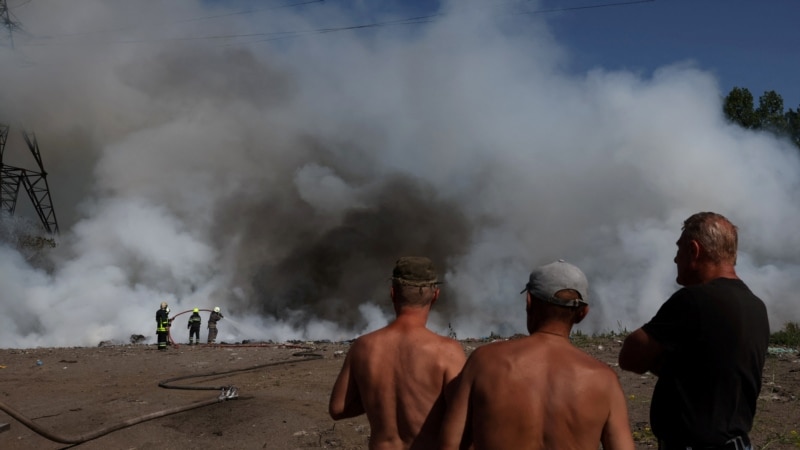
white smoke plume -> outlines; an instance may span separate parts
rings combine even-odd
[[[360,3],[325,2],[291,5],[261,1],[253,8],[225,2],[178,1],[124,2],[51,0],[9,5],[24,31],[0,49],[0,123],[36,131],[61,231],[57,247],[31,255],[8,238],[0,246],[0,347],[93,346],[104,340],[126,341],[135,333],[155,339],[155,310],[167,300],[173,315],[194,308],[222,307],[219,341],[348,339],[386,324],[392,315],[387,283],[395,260],[402,255],[430,255],[447,281],[429,327],[446,335],[450,325],[460,338],[525,332],[523,287],[532,268],[561,257],[582,267],[589,277],[592,311],[580,328],[587,333],[636,328],[650,318],[676,287],[673,256],[682,221],[694,212],[709,210],[724,214],[740,227],[739,274],[768,305],[773,329],[800,318],[793,294],[800,289],[798,190],[800,186],[798,152],[790,144],[728,124],[722,115],[720,87],[711,73],[679,61],[646,75],[598,69],[583,74],[564,71],[571,54],[551,38],[545,16],[520,14],[513,2],[482,8],[458,1],[415,23],[400,20],[409,16],[360,8]],[[175,320],[173,338],[186,342],[185,315]],[[382,26],[348,30],[343,27],[378,23]],[[26,150],[8,145],[7,157]]]

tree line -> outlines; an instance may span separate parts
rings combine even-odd
[[[758,107],[755,107],[753,96],[747,88],[734,87],[724,100],[723,110],[727,119],[747,129],[768,131],[778,136],[790,139],[800,149],[800,104],[796,110],[790,109],[784,113],[784,106],[782,97],[774,91],[767,91],[759,98]]]

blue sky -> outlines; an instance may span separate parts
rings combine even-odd
[[[495,10],[499,14],[527,12],[546,21],[560,44],[567,47],[572,59],[570,69],[579,74],[594,68],[631,71],[646,76],[661,67],[679,63],[692,63],[699,69],[711,72],[718,78],[721,90],[726,94],[735,86],[749,88],[756,102],[766,90],[774,90],[783,96],[785,109],[800,107],[800,34],[797,30],[800,13],[800,0],[651,0],[544,0],[537,2],[490,0],[473,1],[474,7]],[[405,12],[410,17],[439,13],[443,2],[415,0],[410,2],[382,2],[384,11]]]
[[[596,68],[631,71],[646,77],[658,68],[677,63],[693,63],[697,68],[714,73],[724,94],[736,86],[748,88],[756,99],[767,90],[774,90],[783,96],[785,108],[797,109],[800,104],[800,35],[797,31],[797,21],[800,16],[800,0],[544,0],[540,1],[472,0],[473,7],[493,11],[500,15],[526,13],[546,21],[560,44],[570,51],[570,70],[577,74]],[[254,16],[290,11],[315,15],[331,7],[352,8],[351,24],[338,17],[333,26],[360,25],[385,21],[387,17],[413,17],[446,14],[448,2],[425,0],[387,0],[379,2],[355,0],[205,0],[206,5],[231,8]],[[26,0],[9,1],[12,11],[25,6]]]
[[[548,20],[560,42],[574,52],[575,70],[585,70],[596,66],[647,73],[661,66],[682,61],[693,61],[699,68],[715,73],[725,94],[736,86],[748,88],[756,100],[766,90],[774,90],[783,96],[785,108],[797,109],[800,104],[800,34],[797,30],[800,17],[800,0],[771,0],[757,1],[735,0],[657,0],[650,2],[630,5],[548,13]],[[546,0],[545,6],[552,9],[606,3],[593,0]]]

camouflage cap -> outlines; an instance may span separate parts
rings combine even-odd
[[[431,260],[425,257],[409,256],[404,256],[397,260],[392,275],[392,280],[406,285],[419,286],[427,286],[442,283],[438,281],[438,276]]]

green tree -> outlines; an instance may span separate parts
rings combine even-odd
[[[747,129],[758,128],[758,120],[754,108],[754,100],[752,95],[748,89],[744,88],[734,87],[730,93],[725,97],[723,110],[726,117],[733,122],[738,124]]]
[[[753,95],[746,88],[734,87],[724,100],[723,111],[727,119],[747,129],[759,129],[768,131],[778,136],[789,138],[800,149],[800,105],[796,111],[789,108],[788,112],[784,112],[783,99],[776,91],[766,91],[759,99],[759,107],[754,109]]]
[[[790,110],[786,113],[787,129],[791,139],[794,143],[794,144],[800,148],[800,106],[799,104],[797,110],[788,109]]]
[[[774,91],[766,91],[759,99],[759,107],[754,111],[758,121],[759,128],[778,134],[787,134],[787,120],[784,114],[783,98]]]

